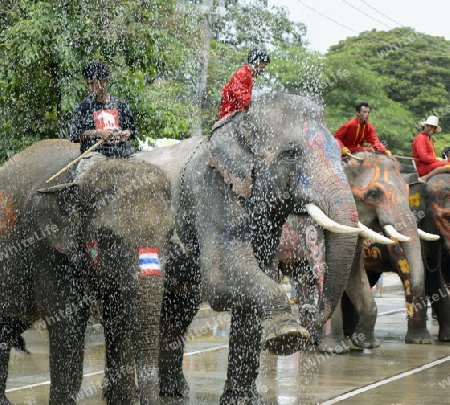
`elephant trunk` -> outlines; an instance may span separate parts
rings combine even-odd
[[[136,302],[136,321],[133,332],[133,343],[135,350],[135,360],[137,377],[141,404],[150,404],[157,403],[159,395],[159,377],[158,372],[159,350],[159,326],[163,292],[162,283],[159,276],[152,275],[148,276],[139,275]]]
[[[323,290],[319,304],[319,313],[315,322],[317,327],[326,322],[331,316],[336,307],[343,292],[346,287],[354,258],[356,245],[358,238],[358,234],[349,234],[333,233],[324,229],[325,247],[325,268],[323,284]],[[340,224],[349,226],[354,228],[358,226],[358,217],[354,200],[351,196],[351,192],[346,184],[341,184],[337,187],[331,184],[328,190],[335,190],[333,195],[327,197],[327,202],[332,202],[325,206],[323,202],[319,201],[315,202],[326,214],[329,217]]]
[[[417,297],[421,294],[424,284],[424,270],[421,255],[421,244],[416,222],[414,216],[409,212],[409,207],[405,207],[405,209],[400,210],[403,216],[396,221],[394,220],[391,214],[389,219],[384,220],[383,213],[379,213],[380,224],[384,227],[389,224],[393,226],[397,232],[407,237],[409,240],[402,241],[400,238],[399,243],[403,251],[400,257],[390,257],[401,271],[410,272],[411,293]]]

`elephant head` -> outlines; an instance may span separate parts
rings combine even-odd
[[[421,258],[420,241],[416,221],[408,205],[409,188],[400,174],[399,165],[396,160],[380,153],[366,151],[356,153],[357,159],[350,158],[344,166],[355,200],[360,220],[363,224],[376,231],[384,233],[399,243],[404,253],[403,256],[409,264],[411,284],[411,290],[414,295],[418,295],[422,291],[424,280],[424,273]]]
[[[426,289],[421,296],[414,299],[414,312],[408,322],[408,334],[405,340],[409,343],[431,343],[432,339],[427,329],[427,297],[433,308],[439,324],[439,341],[450,341],[450,299],[448,295],[446,286],[450,279],[449,269],[450,265],[450,173],[446,172],[444,167],[435,170],[441,173],[435,174],[431,173],[425,177],[427,182],[419,181],[409,174],[406,179],[410,180],[409,194],[411,210],[417,221],[422,240],[422,259],[425,267]]]
[[[365,243],[369,240],[373,243],[389,245],[387,249],[401,261],[404,266],[408,266],[408,260],[412,261],[411,272],[415,276],[414,280],[415,292],[420,291],[423,281],[423,269],[420,262],[420,244],[414,219],[409,210],[407,186],[399,173],[397,163],[385,155],[371,152],[363,152],[354,154],[350,161],[344,163],[344,170],[354,196],[360,222],[365,230],[360,235],[365,238]],[[309,304],[314,303],[315,289],[315,280],[319,281],[320,292],[320,269],[327,266],[321,255],[315,257],[310,253],[315,248],[320,254],[320,229],[317,229],[319,244],[308,245],[307,241],[284,243],[292,249],[280,256],[284,266],[295,259],[285,255],[295,254],[299,258],[307,259],[307,263],[314,272],[308,272],[305,266],[298,270],[298,262],[288,268],[288,274],[297,278],[299,299],[305,299],[306,304],[300,314],[309,315]],[[364,334],[364,339],[357,344],[369,347],[379,345],[373,334],[376,318],[376,306],[371,294],[367,294],[368,284],[363,262],[363,246],[361,238],[356,254],[356,259],[346,287],[346,293],[354,298],[359,310],[364,309],[365,313],[361,315],[357,334]],[[332,318],[332,333],[320,344],[320,349],[328,351],[337,349],[343,337],[343,321],[339,311],[335,311]],[[317,224],[321,224],[320,218],[313,217],[316,222],[305,224],[305,219],[290,219],[289,224],[296,236],[300,230],[299,224],[305,228],[317,228]],[[388,237],[401,241],[397,244],[392,240],[377,234],[385,232]],[[406,253],[400,252],[402,244]],[[408,273],[409,280],[410,267],[404,270]],[[394,226],[398,228],[403,234],[395,230]],[[288,234],[286,228],[283,233]],[[298,247],[297,251],[291,247]]]
[[[442,173],[433,176],[428,179],[426,183],[418,182],[410,185],[410,207],[418,223],[419,228],[428,234],[435,235],[440,235],[441,239],[437,244],[441,244],[446,251],[450,251],[450,173]],[[423,239],[432,242],[438,239],[424,234]]]
[[[345,286],[354,253],[350,247],[355,244],[355,236],[344,232],[358,233],[358,219],[350,189],[341,165],[340,154],[332,136],[323,123],[321,109],[308,99],[284,94],[264,96],[253,104],[248,114],[237,113],[230,119],[221,121],[214,127],[208,146],[208,164],[219,172],[225,183],[229,184],[236,195],[247,205],[251,207],[253,219],[260,230],[258,237],[264,240],[268,234],[277,235],[273,240],[278,245],[282,224],[289,214],[313,211],[333,224],[329,229],[337,225],[334,231],[343,233],[327,232],[325,242],[327,270],[324,275],[323,298],[320,304],[320,314],[316,323],[322,323],[331,315]],[[275,266],[272,257],[259,257],[263,270],[270,263],[272,270],[264,270],[273,277]],[[265,221],[258,215],[276,210],[275,221]],[[349,246],[348,252],[343,252],[339,246]],[[276,246],[271,246],[270,255],[276,250]],[[255,251],[257,256],[268,253]]]

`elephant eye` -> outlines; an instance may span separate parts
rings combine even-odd
[[[372,200],[379,200],[381,197],[382,193],[380,189],[378,188],[373,188],[369,190],[365,195],[366,198]]]
[[[289,149],[288,150],[282,151],[277,157],[276,161],[277,163],[286,162],[290,162],[295,161],[298,157],[298,152],[297,150]]]

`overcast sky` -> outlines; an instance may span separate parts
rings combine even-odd
[[[444,37],[450,41],[450,2],[446,0],[317,0],[269,0],[269,5],[286,6],[290,12],[290,19],[305,23],[307,28],[307,39],[310,43],[309,49],[325,53],[329,47],[348,37],[356,36],[361,32],[371,30],[375,27],[379,31],[386,31],[400,26],[410,27],[419,32],[430,35]]]

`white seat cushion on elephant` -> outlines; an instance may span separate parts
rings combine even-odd
[[[138,139],[139,145],[139,150],[152,150],[155,148],[170,146],[176,144],[180,142],[180,140],[174,139],[163,138],[159,139],[145,138],[144,140]]]

